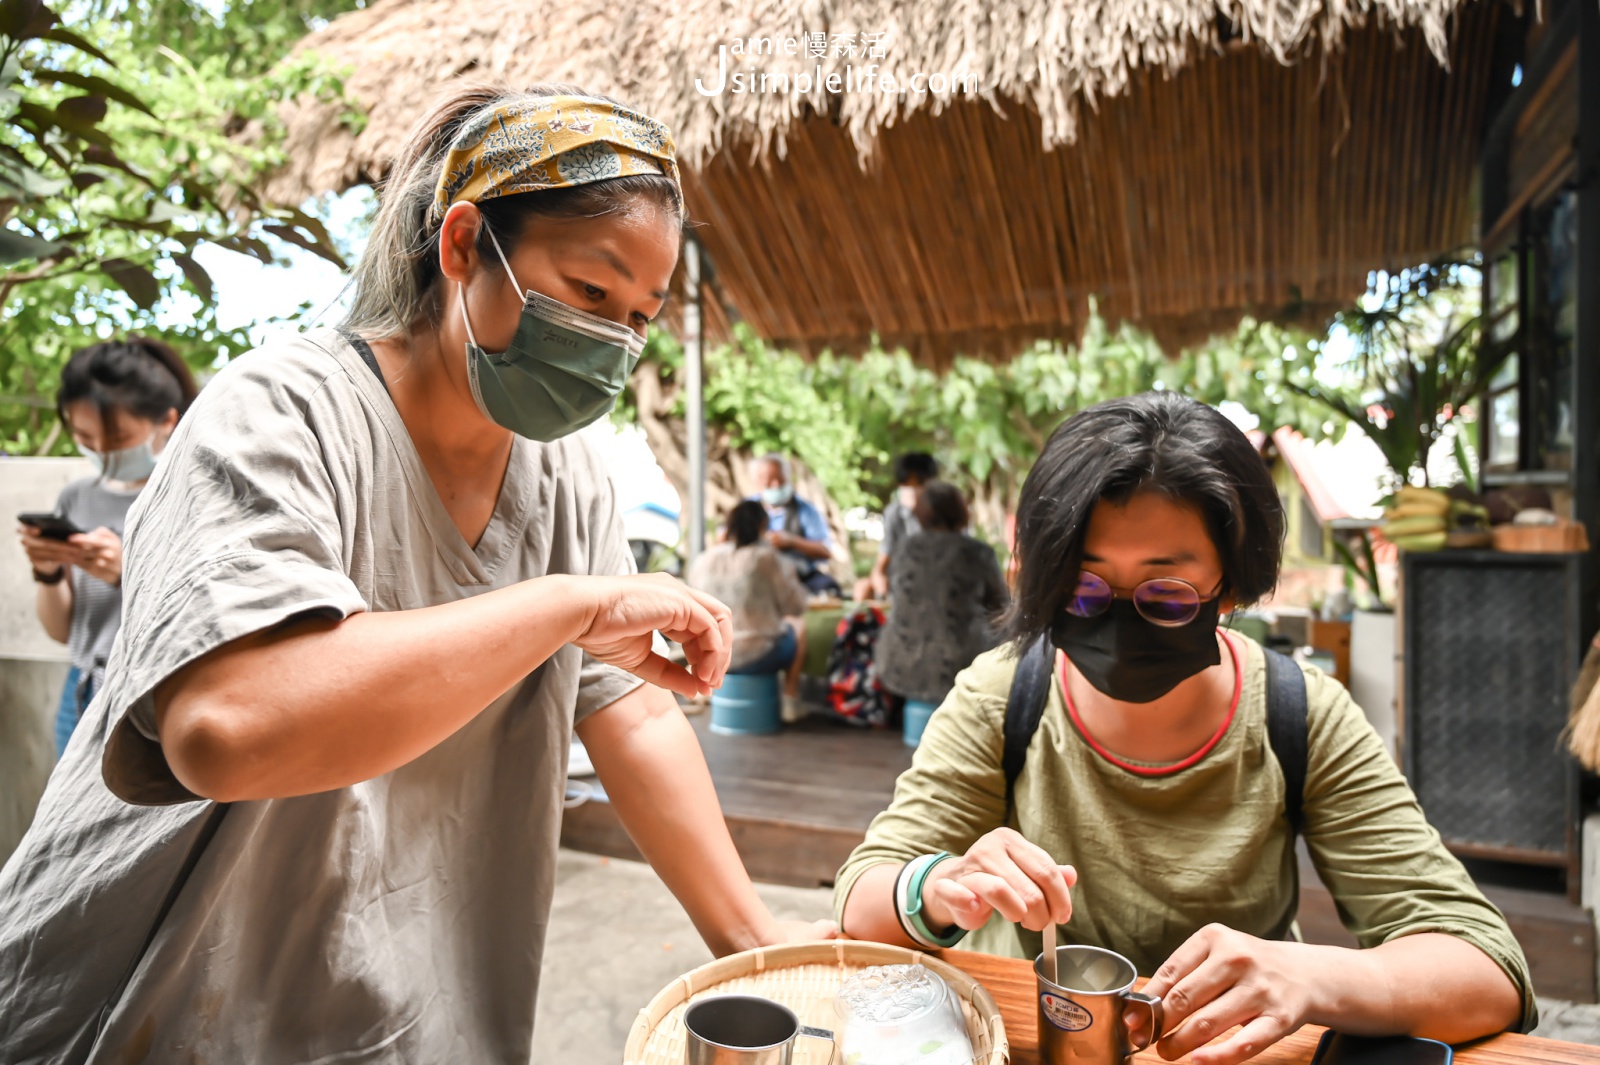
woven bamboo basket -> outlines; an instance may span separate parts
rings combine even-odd
[[[688,1003],[709,995],[736,993],[762,995],[790,1007],[804,1024],[829,1029],[834,1027],[833,999],[845,978],[866,967],[896,964],[922,964],[944,979],[960,999],[978,1065],[1009,1065],[1009,1046],[1000,1012],[989,992],[964,972],[934,957],[904,948],[872,943],[841,940],[762,948],[721,958],[677,978],[641,1010],[631,1029],[624,1053],[624,1065],[683,1065],[686,1045],[682,1016]],[[794,1065],[827,1065],[831,1047],[820,1041],[802,1038],[795,1045]]]
[[[1581,523],[1568,520],[1555,525],[1545,526],[1519,526],[1507,524],[1493,527],[1493,547],[1499,551],[1533,553],[1570,553],[1587,551],[1589,546],[1585,526]]]

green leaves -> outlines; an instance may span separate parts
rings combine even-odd
[[[895,454],[920,449],[937,454],[949,478],[976,500],[986,500],[991,519],[1014,504],[1022,482],[1051,432],[1069,415],[1104,399],[1165,386],[1210,403],[1236,402],[1258,415],[1268,430],[1286,424],[1314,439],[1338,433],[1341,426],[1320,408],[1289,391],[1284,351],[1294,349],[1296,360],[1310,360],[1309,337],[1277,326],[1246,321],[1233,336],[1218,338],[1201,350],[1168,360],[1151,337],[1124,324],[1114,329],[1093,312],[1077,348],[1039,341],[1002,365],[960,357],[942,374],[917,366],[905,352],[873,348],[856,359],[823,353],[813,361],[767,347],[744,325],[735,326],[735,343],[707,350],[705,395],[708,424],[727,435],[731,446],[757,452],[782,449],[805,460],[840,505],[876,504],[891,492],[890,464]],[[672,378],[683,363],[681,349],[669,335],[653,332],[639,371]],[[625,423],[634,413],[625,401],[614,416]]]
[[[101,50],[77,34],[61,27],[56,26],[43,35],[46,39],[72,47],[111,66],[115,66],[111,59]]]
[[[149,268],[123,258],[113,258],[100,262],[100,269],[128,294],[136,306],[142,310],[150,310],[161,297],[162,287]]]
[[[156,117],[147,105],[131,92],[101,77],[70,71],[41,68],[32,71],[33,80],[40,83],[72,86],[97,95],[103,100],[108,99],[142,112],[152,117]],[[100,116],[104,118],[104,107],[102,103]]]
[[[57,254],[68,246],[58,241],[50,241],[20,233],[8,228],[0,228],[0,266],[32,259],[44,259]]]
[[[73,348],[118,332],[137,330],[162,334],[199,368],[243,349],[245,335],[216,329],[213,282],[193,253],[206,241],[270,264],[288,247],[304,248],[342,266],[342,252],[306,205],[268,203],[259,190],[267,171],[281,162],[279,103],[304,94],[346,103],[339,79],[310,57],[273,67],[313,17],[352,5],[348,0],[229,0],[214,12],[188,0],[86,0],[70,7],[70,29],[40,0],[0,0],[0,451],[64,446],[47,425],[61,365]],[[262,131],[249,145],[229,136],[247,121]]]
[[[1367,589],[1374,609],[1385,611],[1389,609],[1382,596],[1381,583],[1370,534],[1364,529],[1354,536],[1354,548],[1341,537],[1334,537],[1333,542],[1334,551],[1347,573],[1347,585],[1350,577],[1358,578]]]
[[[48,34],[57,17],[39,0],[0,0],[0,36],[15,41],[34,39]]]
[[[281,223],[265,224],[262,230],[285,241],[312,252],[342,269],[346,267],[344,260],[332,246],[325,233],[320,240],[314,235],[305,231],[293,224]]]
[[[213,285],[209,275],[190,255],[178,253],[171,257],[200,298],[209,304],[213,298]]]
[[[1343,357],[1331,357],[1314,373],[1303,367],[1288,386],[1293,392],[1354,423],[1380,448],[1397,484],[1428,483],[1429,456],[1451,422],[1479,396],[1507,354],[1487,339],[1481,311],[1481,279],[1476,256],[1449,258],[1381,277],[1359,304],[1337,315],[1322,351],[1345,350]]]

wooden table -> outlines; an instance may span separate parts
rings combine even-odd
[[[940,952],[943,960],[969,973],[989,990],[1001,1011],[1011,1049],[1011,1065],[1039,1065],[1035,981],[1031,965],[1021,960],[957,950]],[[1600,1065],[1600,1047],[1577,1044],[1513,1034],[1507,1034],[1456,1049],[1454,1061],[1460,1065]],[[1308,1065],[1323,1029],[1308,1025],[1251,1060],[1260,1065]],[[1154,1051],[1137,1054],[1136,1061],[1153,1065],[1164,1061]]]

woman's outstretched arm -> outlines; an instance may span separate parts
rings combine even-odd
[[[462,601],[412,610],[355,614],[340,621],[302,620],[229,642],[176,672],[155,689],[155,720],[162,747],[175,777],[197,795],[225,802],[301,795],[343,787],[393,771],[440,743],[568,642],[658,685],[690,695],[702,694],[721,683],[732,641],[728,608],[666,576],[603,577],[554,575],[527,581]],[[649,643],[656,630],[684,645],[694,673],[654,655]]]

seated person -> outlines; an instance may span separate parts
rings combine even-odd
[[[1172,1060],[1222,1035],[1218,1044],[1192,1056],[1197,1065],[1234,1065],[1309,1022],[1363,1034],[1411,1034],[1457,1043],[1537,1023],[1527,964],[1505,921],[1443,844],[1375,732],[1341,686],[1313,667],[1301,667],[1306,691],[1305,776],[1298,797],[1309,856],[1363,950],[1293,942],[1299,882],[1285,777],[1267,731],[1266,660],[1258,643],[1218,628],[1218,616],[1269,594],[1278,579],[1284,529],[1282,506],[1267,469],[1243,433],[1212,408],[1164,391],[1108,401],[1074,415],[1053,434],[1024,484],[1017,513],[1018,586],[1003,632],[1012,644],[978,658],[935,714],[887,809],[836,877],[836,908],[848,936],[913,946],[952,945],[967,935],[972,949],[1033,959],[1046,921],[1062,925],[1061,941],[1105,947],[1129,957],[1165,1002],[1167,1027],[1158,1052]],[[1049,650],[1049,695],[1013,790],[1005,781],[1002,729],[1019,649]],[[919,881],[920,910],[896,893]]]
[[[842,596],[842,589],[828,571],[827,563],[831,556],[831,537],[826,519],[815,506],[795,493],[792,485],[789,460],[785,455],[773,453],[754,460],[752,472],[768,522],[767,540],[793,567],[800,580],[812,594]]]
[[[939,477],[939,467],[933,456],[924,452],[909,452],[896,457],[893,470],[897,486],[895,495],[886,505],[883,515],[883,536],[871,574],[857,581],[853,595],[857,600],[884,599],[890,594],[889,567],[891,559],[908,537],[921,530],[914,511],[923,486]]]
[[[807,593],[771,546],[762,539],[767,526],[767,515],[761,504],[747,499],[734,507],[727,520],[723,541],[701,554],[690,567],[687,579],[690,586],[713,596],[728,606],[733,614],[733,645],[729,673],[766,674],[784,673],[783,718],[789,722],[803,716],[798,703],[799,683],[806,650],[804,627],[799,618],[806,608]]]
[[[993,621],[1010,599],[993,548],[966,534],[968,507],[958,487],[936,479],[920,489],[913,516],[921,528],[896,549],[890,583],[894,601],[874,655],[879,679],[888,690],[903,697],[936,704],[944,700],[959,673],[978,656],[1001,642]]]

